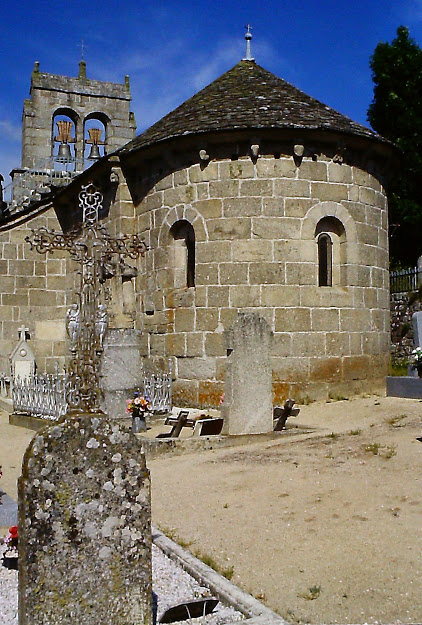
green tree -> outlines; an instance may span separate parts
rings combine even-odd
[[[407,27],[401,26],[397,30],[397,37],[390,43],[381,42],[377,45],[370,61],[374,86],[374,98],[368,110],[367,118],[374,130],[400,147],[403,153],[401,168],[391,176],[389,188],[390,232],[390,257],[392,266],[413,265],[422,253],[422,50],[415,40],[411,38]]]

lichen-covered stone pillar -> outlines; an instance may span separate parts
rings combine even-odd
[[[95,625],[152,625],[150,481],[142,448],[135,437],[101,414],[71,415],[62,422],[45,428],[36,434],[25,454],[19,486],[19,625]]]
[[[239,434],[266,433],[272,431],[273,427],[272,386],[272,372],[270,354],[273,335],[270,328],[265,320],[255,313],[239,313],[238,318],[226,333],[227,358],[225,388],[225,398],[222,407],[222,415],[224,419],[223,434]]]

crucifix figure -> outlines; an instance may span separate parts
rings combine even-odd
[[[70,394],[69,403],[72,408],[87,412],[98,412],[100,397],[99,373],[104,336],[108,325],[108,319],[103,285],[104,265],[116,254],[119,263],[128,257],[134,259],[146,252],[146,245],[138,235],[125,235],[120,238],[112,238],[106,227],[99,223],[99,213],[102,207],[103,196],[93,184],[89,183],[80,190],[79,197],[79,204],[82,211],[82,224],[79,229],[64,234],[50,230],[44,227],[32,231],[33,235],[25,240],[41,254],[56,250],[67,250],[79,266],[80,284],[77,300],[69,309],[66,316],[66,325],[72,356],[69,369]]]

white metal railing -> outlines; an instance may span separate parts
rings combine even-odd
[[[56,157],[49,158],[40,160],[33,168],[23,168],[21,173],[15,174],[14,180],[4,188],[4,201],[7,203],[10,213],[14,213],[24,209],[32,200],[39,201],[43,194],[50,192],[50,187],[65,186],[70,183],[73,178],[92,165],[94,161],[87,159],[60,159]]]
[[[144,375],[144,396],[148,396],[150,403],[152,412],[162,412],[171,411],[172,407],[172,377],[171,373],[152,373]]]
[[[10,381],[10,392],[13,403],[14,412],[56,421],[67,412],[71,391],[67,374],[36,374],[21,378],[19,376],[11,380],[4,374],[0,374],[0,393],[3,397],[8,395],[7,385]],[[145,373],[143,383],[143,394],[149,398],[152,412],[158,412],[172,411],[172,373]]]
[[[41,417],[46,419],[57,420],[67,412],[68,404],[67,400],[69,391],[67,381],[67,375],[51,374],[36,374],[21,378],[18,375],[12,382],[12,391],[13,407],[14,411],[36,417]]]

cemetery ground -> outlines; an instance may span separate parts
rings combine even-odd
[[[300,415],[291,421],[290,427],[301,426],[313,432],[291,431],[274,440],[261,441],[243,446],[161,457],[147,461],[151,471],[153,523],[182,545],[222,572],[243,589],[255,596],[291,623],[416,623],[422,621],[422,549],[422,443],[416,439],[422,436],[422,401],[368,396],[302,406]],[[17,477],[23,452],[33,433],[7,424],[6,414],[0,413],[0,456],[3,469],[2,489],[15,498]]]

